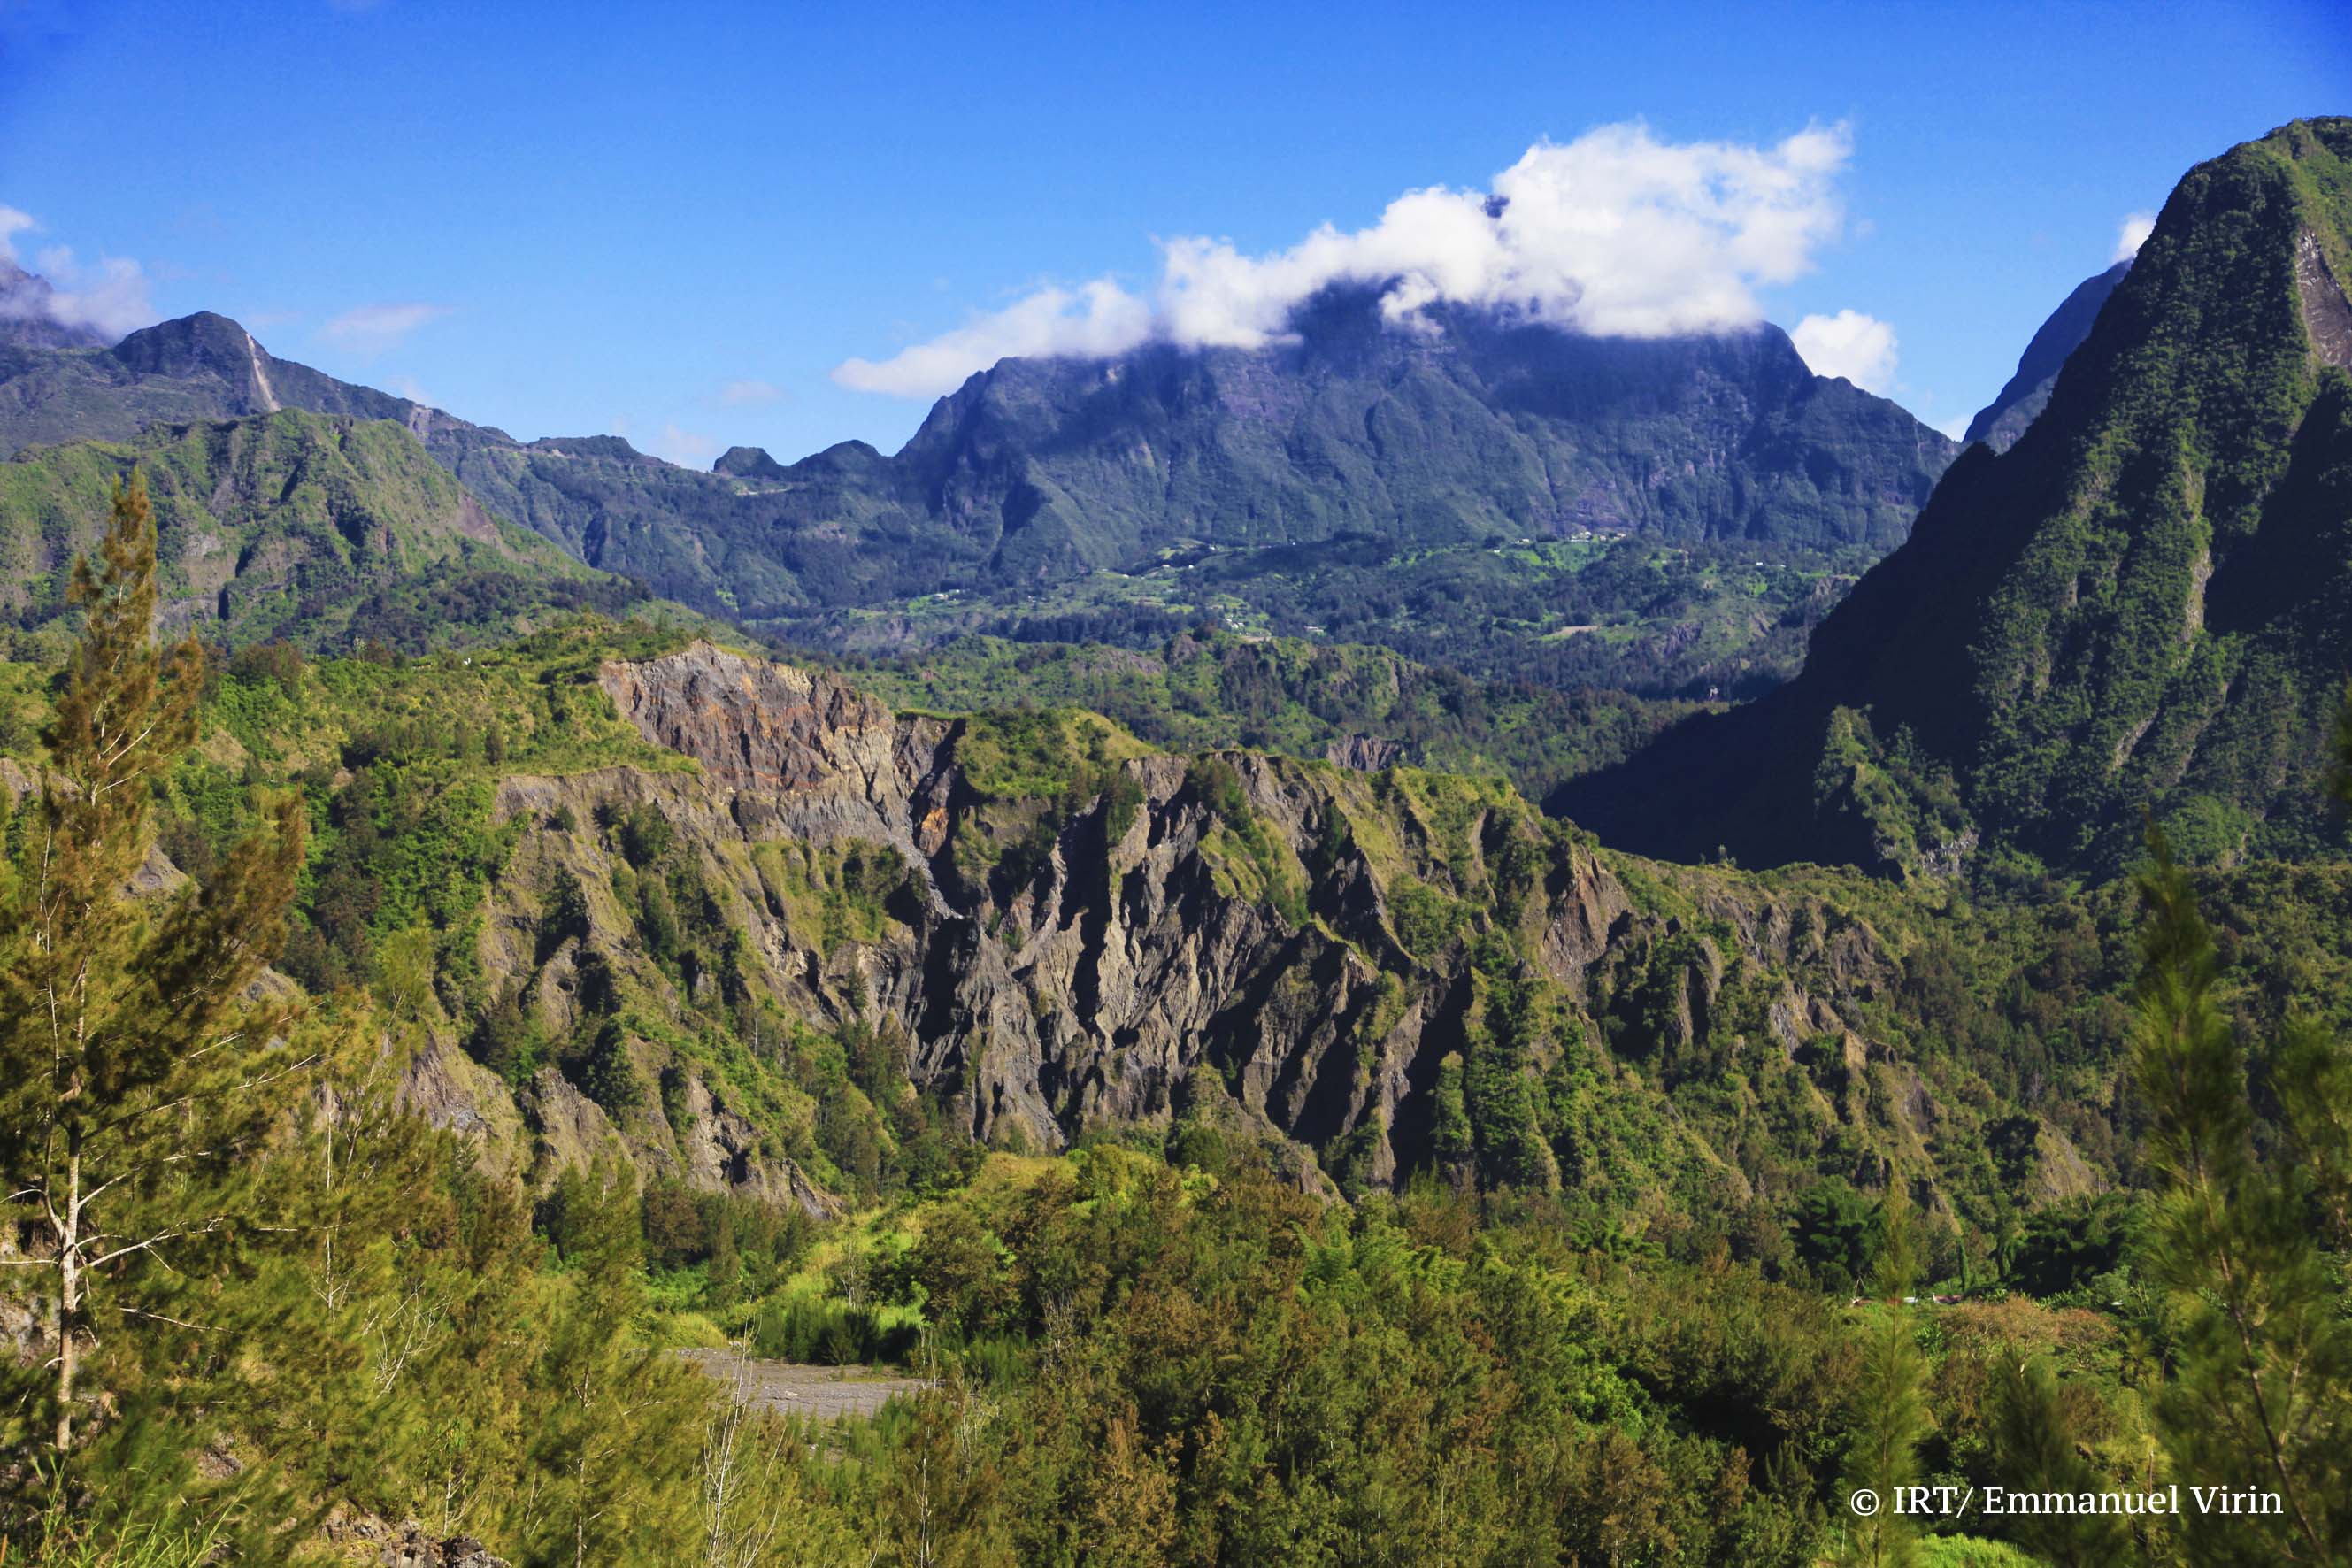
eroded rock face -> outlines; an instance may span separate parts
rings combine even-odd
[[[516,1167],[524,1141],[523,1119],[498,1078],[447,1041],[436,1038],[426,1040],[404,1066],[397,1091],[398,1103],[435,1127],[456,1134],[474,1146],[486,1166],[507,1171]]]
[[[1333,742],[1326,748],[1325,758],[1335,765],[1360,772],[1377,772],[1412,760],[1403,742],[1395,740],[1360,735],[1350,735],[1342,740]]]
[[[679,654],[641,664],[612,663],[604,667],[599,681],[621,714],[653,742],[697,759],[715,784],[730,790],[784,793],[816,791],[861,773],[868,779],[887,767],[896,722],[887,709],[829,677],[735,655],[699,640]]]
[[[1135,756],[1114,766],[1138,798],[1117,822],[1103,791],[1085,802],[1008,801],[975,792],[957,763],[961,723],[890,713],[835,680],[698,644],[660,660],[605,666],[601,685],[645,737],[699,763],[700,775],[618,767],[562,778],[507,778],[496,809],[526,827],[487,921],[484,963],[495,984],[524,987],[551,1029],[577,1022],[582,971],[598,964],[656,992],[671,984],[640,948],[634,916],[614,900],[614,856],[593,829],[553,829],[650,808],[667,821],[753,963],[756,990],[818,1030],[856,1023],[904,1040],[911,1080],[956,1102],[977,1138],[1052,1149],[1099,1125],[1160,1121],[1205,1105],[1300,1152],[1352,1145],[1372,1180],[1392,1180],[1428,1160],[1432,1087],[1481,1005],[1462,944],[1409,952],[1392,904],[1399,887],[1462,887],[1480,910],[1508,906],[1536,964],[1573,1006],[1598,1005],[1681,927],[1643,911],[1602,857],[1552,836],[1525,805],[1444,780],[1457,821],[1437,823],[1388,776],[1243,752],[1223,757],[1266,847],[1306,880],[1301,903],[1278,909],[1181,757]],[[1790,1058],[1811,1038],[1843,1031],[1837,988],[1871,986],[1886,972],[1869,935],[1694,874],[1693,898],[1738,951],[1703,942],[1673,989],[1672,1026],[1684,1046],[1708,1034],[1728,963],[1785,968],[1760,1045]],[[613,1143],[699,1186],[826,1204],[751,1113],[697,1076],[680,1085],[667,1131],[618,1125],[551,1071],[525,1097],[542,1140],[570,1161]],[[884,852],[904,869],[873,930],[833,933],[778,869],[780,859]],[[541,952],[535,927],[559,873],[587,889],[587,936]],[[977,833],[1051,840],[1018,870],[961,863],[958,844]],[[1860,1106],[1822,1101],[1824,1121],[1852,1119]],[[1323,1184],[1316,1159],[1300,1159],[1300,1181]]]
[[[2315,355],[2325,363],[2339,367],[2352,366],[2352,304],[2348,304],[2345,290],[2329,268],[2315,235],[2306,227],[2299,236],[2295,253],[2294,274],[2305,322]]]

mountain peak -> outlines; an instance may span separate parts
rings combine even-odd
[[[2113,872],[2137,858],[2144,824],[2153,818],[2192,862],[2307,851],[2341,842],[2342,827],[2320,816],[2314,774],[2341,679],[2352,569],[2341,488],[2352,471],[2352,389],[2332,359],[2352,344],[2342,281],[2352,268],[2352,120],[2299,121],[2200,165],[2181,179],[2131,268],[2117,279],[2027,435],[2006,453],[1971,447],[1944,476],[1905,544],[1869,572],[1817,630],[1799,679],[1744,710],[1685,726],[1618,769],[1568,786],[1554,804],[1629,849],[1684,858],[1726,847],[1746,863],[1845,859],[1887,870],[1949,869],[1978,847],[2055,868]]]
[[[267,411],[276,406],[275,398],[266,392],[268,355],[238,321],[211,311],[201,311],[131,332],[114,347],[114,357],[139,374],[180,378],[212,376],[244,393],[254,412]]]
[[[713,471],[719,474],[746,479],[780,479],[786,476],[786,469],[762,447],[739,445],[729,448],[713,463]]]

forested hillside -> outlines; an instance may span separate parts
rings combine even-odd
[[[744,448],[699,473],[645,455],[616,436],[517,441],[500,430],[274,357],[236,321],[206,312],[135,331],[111,349],[29,343],[0,349],[0,452],[293,409],[404,425],[486,511],[541,534],[582,562],[762,635],[833,649],[901,651],[970,631],[1147,644],[1206,619],[1374,644],[1482,674],[1671,696],[1754,695],[1794,672],[1805,634],[1858,572],[1897,542],[1956,447],[1889,401],[1810,373],[1779,328],[1671,340],[1605,340],[1454,310],[1422,336],[1389,331],[1370,294],[1341,290],[1301,311],[1294,339],[1262,351],[1144,349],[1117,363],[1008,360],[946,399],[896,456],[848,442],[788,466]]]
[[[2179,1140],[2254,1114],[2233,1087],[2237,1031],[2279,1041],[2274,1073],[2342,1027],[2344,879],[2329,868],[2156,882],[2153,936],[2127,889],[1986,906],[1847,875],[1676,868],[1600,851],[1493,783],[1225,752],[1168,755],[1083,712],[900,717],[842,683],[656,630],[579,624],[466,657],[250,660],[208,680],[195,649],[142,654],[153,561],[135,491],[79,601],[99,610],[57,698],[19,678],[4,1001],[20,1255],[49,1281],[24,1296],[8,1405],[19,1540],[41,1561],[191,1562],[210,1551],[336,1561],[393,1549],[653,1563],[733,1545],[751,1563],[1097,1558],[1218,1563],[1461,1552],[1799,1563],[1881,1540],[1842,1505],[1890,1465],[1958,1483],[2032,1476],[2055,1444],[2084,1485],[2129,1484],[2156,1442],[2191,1477],[2236,1460],[2174,1405],[2241,1396],[2176,1307],[2214,1245],[2308,1249],[2293,1205],[2202,1213],[2136,1194],[2183,1188]],[[728,1389],[667,1352],[722,1340],[794,1363],[902,1362],[923,1385],[830,1438],[731,1407]],[[2291,1471],[2311,1531],[2336,1537],[2329,1439],[2309,1436]],[[78,953],[131,982],[91,994],[66,1036],[41,1000]],[[2333,1103],[2288,1100],[2275,1124],[2335,1175]],[[2154,1052],[2191,1038],[2224,1075],[2181,1100]],[[2043,1525],[1956,1516],[1940,1527],[2072,1552]],[[113,1109],[188,1107],[193,1119],[93,1120],[77,1087],[103,1076]],[[2212,910],[2239,987],[2221,993],[2192,895]],[[1846,1305],[1865,1283],[1884,1297],[1940,1288],[1953,1306]]]
[[[150,487],[160,537],[159,625],[241,645],[277,641],[350,649],[372,640],[404,649],[513,632],[572,612],[651,605],[643,587],[587,568],[537,536],[488,513],[397,426],[289,412],[156,426],[125,443],[89,441],[27,450],[0,468],[0,613],[13,623],[18,655],[54,657],[66,644],[72,563],[103,531],[111,491],[135,471]]]
[[[1449,667],[1415,665],[1381,647],[1310,643],[1207,630],[1179,633],[1153,650],[1095,644],[1012,642],[988,637],[963,638],[920,656],[891,660],[851,658],[840,663],[847,679],[899,708],[953,713],[1001,709],[1076,708],[1104,715],[1157,747],[1184,752],[1244,748],[1319,759],[1370,772],[1398,763],[1441,772],[1506,777],[1530,800],[1568,778],[1623,759],[1694,707],[1691,703],[1647,700],[1598,686],[1567,692],[1530,682],[1479,681]]]

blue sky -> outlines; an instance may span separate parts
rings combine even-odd
[[[0,210],[16,256],[117,317],[214,309],[244,320],[274,352],[529,436],[616,431],[683,461],[744,441],[789,459],[851,437],[893,449],[923,416],[926,387],[992,343],[1122,342],[1162,320],[1164,240],[1225,239],[1247,288],[1291,274],[1262,265],[1328,222],[1345,235],[1373,228],[1401,194],[1436,185],[1479,195],[1539,142],[1565,144],[1553,189],[1629,166],[1804,168],[1801,237],[1755,263],[1747,229],[1692,236],[1700,271],[1784,326],[1850,311],[1846,347],[1931,424],[1960,420],[1998,388],[2034,326],[2075,282],[2108,263],[2128,216],[2155,209],[2188,165],[2298,114],[2352,111],[2352,31],[2333,5],[1609,7],[809,7],[379,1],[0,0]],[[1811,127],[1834,156],[1782,155]],[[929,359],[893,357],[974,325]],[[1399,219],[1349,252],[1381,256]],[[1645,275],[1685,277],[1683,251]]]

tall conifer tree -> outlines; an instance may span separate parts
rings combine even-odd
[[[278,939],[302,851],[303,816],[291,796],[269,805],[265,830],[237,847],[209,887],[159,888],[142,875],[150,851],[149,806],[154,784],[193,743],[204,660],[193,638],[163,654],[154,641],[156,539],[142,480],[119,487],[98,562],[78,562],[70,595],[88,617],[45,741],[48,755],[19,860],[0,896],[0,1175],[23,1252],[8,1261],[32,1273],[47,1323],[47,1444],[52,1470],[80,1443],[105,1371],[87,1364],[92,1346],[102,1342],[119,1369],[151,1334],[188,1330],[149,1293],[156,1275],[234,1226],[217,1180],[265,1127],[286,1078],[286,1013],[246,996]]]
[[[2258,1159],[2241,1050],[2218,996],[2220,963],[2189,885],[2158,835],[2141,889],[2148,912],[2133,1043],[2138,1086],[2152,1112],[2147,1155],[2161,1185],[2147,1252],[2152,1273],[2166,1289],[2178,1370],[2158,1405],[2159,1428],[2180,1483],[2277,1493],[2280,1512],[2242,1515],[2185,1510],[2181,1523],[2191,1561],[2202,1563],[2325,1563],[2352,1557],[2352,1328],[2344,1318],[2341,1284],[2321,1246],[2340,1211],[2345,1087],[2340,1048],[2305,1020],[2289,1025],[2270,1075],[2294,1160]]]
[[[1845,1561],[1872,1568],[1906,1568],[1916,1560],[1916,1531],[1898,1509],[1897,1490],[1918,1480],[1917,1445],[1927,1430],[1927,1415],[1923,1390],[1925,1366],[1916,1341],[1912,1315],[1905,1300],[1915,1285],[1916,1257],[1908,1193],[1899,1173],[1889,1171],[1887,1194],[1881,1206],[1880,1242],[1874,1277],[1875,1320],[1858,1372],[1854,1393],[1856,1429],[1847,1462],[1844,1491],[1851,1518]],[[1867,1490],[1875,1512],[1854,1507],[1854,1499]]]

